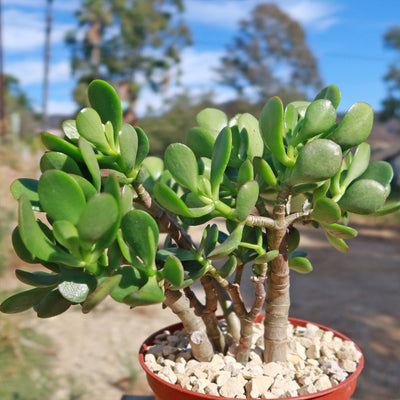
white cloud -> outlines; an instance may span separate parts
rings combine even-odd
[[[255,6],[260,3],[265,3],[265,0],[243,0],[239,1],[229,0],[221,0],[217,2],[210,3],[203,0],[188,0],[186,4],[186,16],[189,22],[194,22],[212,25],[217,25],[226,29],[235,30],[239,21],[240,20],[248,17]],[[326,29],[339,21],[334,15],[339,8],[324,0],[275,0],[274,2],[284,11],[288,13],[291,17],[303,25],[320,30]]]
[[[48,104],[48,108],[50,116],[51,115],[73,115],[77,110],[77,105],[72,99],[68,100],[63,100],[59,101],[57,100],[51,99]]]
[[[19,61],[6,63],[5,68],[6,73],[16,77],[20,81],[20,85],[25,86],[35,84],[41,84],[43,80],[44,66],[42,60],[32,59],[27,59]],[[64,60],[50,65],[50,83],[69,82],[71,79],[71,72],[69,60]]]

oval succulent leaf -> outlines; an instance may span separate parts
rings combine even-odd
[[[297,248],[299,246],[300,240],[300,232],[294,226],[290,226],[289,229],[289,231],[287,237],[288,253],[290,254],[294,252]]]
[[[361,102],[356,102],[349,108],[340,124],[333,132],[330,136],[331,139],[340,145],[344,150],[360,144],[367,139],[372,129],[373,123],[373,109],[369,104]]]
[[[314,139],[306,144],[300,151],[294,167],[290,170],[287,182],[290,186],[298,183],[317,182],[332,178],[338,171],[342,162],[342,152],[340,146],[330,140],[324,139]]]
[[[302,257],[295,257],[289,259],[289,268],[299,273],[305,274],[309,273],[313,270],[311,262],[306,258]]]
[[[138,169],[143,161],[145,159],[149,152],[149,142],[147,137],[144,131],[139,127],[135,127],[135,130],[137,134],[138,138],[138,148],[136,156],[135,169]]]
[[[236,206],[235,210],[232,215],[232,218],[236,218],[240,221],[244,221],[251,212],[255,205],[258,199],[259,190],[258,183],[254,180],[245,183],[239,190],[236,202]]]
[[[382,185],[385,186],[389,185],[392,180],[393,176],[393,171],[392,167],[388,162],[382,161],[378,161],[370,164],[363,174],[360,177],[360,179],[372,179],[378,182]]]
[[[222,129],[228,125],[228,120],[226,115],[223,111],[213,108],[206,108],[197,114],[196,119],[198,125],[208,131],[216,138],[219,133]]]
[[[204,254],[207,256],[213,251],[217,243],[218,239],[218,225],[214,224],[210,226],[210,227],[205,240],[204,250]]]
[[[254,157],[261,157],[264,149],[263,140],[261,136],[259,124],[258,120],[252,115],[248,113],[244,113],[239,117],[238,122],[238,127],[240,132],[246,131],[247,137],[247,157],[251,162]]]
[[[0,307],[0,311],[8,314],[17,313],[25,311],[39,303],[44,296],[50,292],[51,288],[36,288],[30,290],[21,292],[8,298],[1,303]]]
[[[88,313],[96,306],[106,298],[121,281],[122,275],[115,275],[111,277],[107,277],[100,279],[97,287],[86,299],[82,304],[82,313]]]
[[[71,141],[79,139],[79,134],[76,125],[76,121],[74,120],[67,120],[62,123],[62,129],[66,137],[70,139]]]
[[[58,290],[54,290],[43,297],[43,298],[37,306],[36,308],[37,316],[40,318],[50,318],[60,314],[68,310],[71,305],[71,302],[64,298]]]
[[[193,216],[189,209],[179,196],[171,189],[167,185],[160,183],[156,183],[153,188],[154,195],[158,203],[163,207],[172,212],[182,216],[193,217]]]
[[[121,277],[118,284],[114,286],[114,288],[111,292],[111,297],[115,300],[119,302],[123,302],[123,299],[131,293],[136,291],[146,283],[147,278],[144,272],[132,266],[125,266],[118,271],[116,276],[120,276]]]
[[[238,172],[237,183],[237,187],[239,188],[245,184],[245,183],[254,179],[254,175],[253,164],[249,161],[251,160],[246,160],[240,167]]]
[[[147,173],[151,176],[154,181],[157,181],[161,176],[164,170],[164,162],[161,158],[153,156],[150,156],[145,159],[142,164],[145,166],[146,170]]]
[[[83,108],[78,114],[76,118],[76,125],[80,136],[84,138],[91,143],[99,150],[107,154],[110,150],[110,147],[105,136],[104,129],[102,122],[98,113],[92,108]]]
[[[121,103],[117,94],[113,87],[106,82],[101,80],[95,80],[89,84],[88,91],[88,96],[90,104],[97,112],[101,118],[101,121],[105,124],[108,120],[112,123],[115,136],[115,143],[117,143],[117,138],[122,122],[122,112]]]
[[[44,211],[46,211],[51,218],[55,220],[67,220],[73,224],[77,223],[86,204],[85,196],[82,190],[75,180],[66,173],[58,170],[50,170],[43,173],[39,181],[38,187],[38,191],[40,203]]]
[[[256,157],[258,158],[254,158],[254,167],[256,172],[268,185],[273,187],[277,185],[277,179],[272,169],[268,163],[263,159]]]
[[[91,182],[90,182],[81,176],[79,175],[69,174],[70,177],[75,180],[75,182],[79,185],[85,196],[86,201],[87,201],[92,197],[97,194],[97,191]]]
[[[23,194],[28,198],[31,203],[33,210],[38,211],[42,211],[39,200],[38,189],[38,180],[26,178],[22,178],[14,181],[11,185],[11,192],[13,196],[16,200],[19,200],[20,196]]]
[[[215,142],[215,137],[207,130],[203,128],[199,127],[194,127],[188,131],[187,136],[187,144],[198,158],[203,157],[211,158],[213,149]]]
[[[124,216],[121,222],[121,227],[124,239],[128,244],[132,251],[132,258],[138,257],[143,261],[145,269],[152,269],[155,264],[155,257],[158,243],[159,233],[157,224],[151,216],[145,212],[140,210],[132,210]]]
[[[400,202],[398,202],[386,206],[379,209],[374,215],[380,216],[390,214],[400,209]]]
[[[60,281],[60,275],[56,274],[52,274],[40,271],[29,272],[27,271],[16,269],[15,273],[18,279],[22,282],[32,286],[39,287],[47,287],[57,285]]]
[[[345,193],[338,203],[342,210],[364,215],[373,213],[382,207],[385,202],[386,196],[386,189],[383,185],[376,181],[371,179],[361,179],[356,181],[348,187]]]
[[[279,254],[279,250],[273,250],[269,251],[256,257],[253,262],[256,264],[262,264],[270,262],[276,258]]]
[[[58,285],[58,290],[63,297],[67,300],[73,303],[80,303],[86,300],[91,290],[93,290],[97,283],[96,280],[93,276],[75,271],[71,271],[62,278],[66,279]],[[72,272],[77,272],[74,274],[70,273]]]
[[[295,144],[297,144],[329,130],[336,122],[336,111],[334,107],[330,101],[325,99],[316,100],[309,105],[306,111],[302,126],[298,136],[294,140]]]
[[[59,220],[54,222],[53,227],[53,232],[54,236],[58,243],[59,243],[64,247],[71,251],[71,252],[75,257],[80,258],[80,253],[79,249],[80,245],[78,232],[75,226],[71,222],[64,220]]]
[[[277,97],[274,97],[267,102],[262,111],[260,117],[260,129],[263,140],[265,144],[272,154],[285,166],[290,167],[294,165],[294,160],[287,156],[283,141],[284,126],[283,119],[283,105],[281,100]]]
[[[230,234],[226,240],[222,244],[218,246],[210,253],[209,253],[207,258],[212,259],[216,259],[224,257],[228,255],[236,249],[240,244],[244,227],[244,224],[239,224]]]
[[[341,210],[337,203],[332,200],[328,198],[321,198],[316,201],[313,210],[310,215],[311,218],[319,222],[330,224],[337,222],[341,216]]]
[[[220,184],[222,181],[224,173],[229,161],[232,145],[232,134],[230,128],[226,127],[219,133],[216,139],[214,148],[213,150],[210,175],[211,189],[213,194],[216,199],[219,197],[218,192]]]
[[[35,264],[39,262],[33,254],[28,250],[23,242],[20,233],[18,225],[13,231],[12,234],[12,244],[15,251],[18,257],[23,261],[31,264]]]
[[[347,226],[342,225],[338,224],[323,224],[323,227],[325,231],[326,232],[330,235],[338,238],[345,239],[350,239],[356,237],[358,234],[357,230],[354,229]]]
[[[323,99],[327,99],[331,102],[335,109],[337,109],[341,99],[341,95],[340,91],[338,87],[332,84],[331,84],[321,90],[315,98],[315,100]]]
[[[83,161],[82,155],[79,149],[74,145],[70,143],[55,135],[50,134],[45,132],[41,134],[41,139],[44,145],[50,150],[56,152],[60,152],[65,154],[71,157],[75,160],[79,162]]]
[[[196,157],[190,148],[180,143],[176,143],[168,146],[165,153],[165,162],[168,169],[174,178],[179,184],[197,194],[198,184],[198,167]]]
[[[93,185],[99,193],[101,186],[101,178],[100,169],[95,153],[91,144],[85,139],[82,136],[79,141],[79,147],[81,151],[83,159],[88,169],[93,180]]]
[[[128,172],[134,168],[136,160],[136,156],[138,148],[138,138],[137,134],[135,130],[132,126],[128,124],[124,124],[122,127],[121,132],[119,136],[120,150],[121,156],[127,170]]]
[[[223,278],[227,278],[232,275],[232,274],[235,270],[237,265],[237,260],[235,256],[231,255],[228,259],[223,265],[222,267],[218,268],[218,274]]]
[[[127,304],[132,308],[137,306],[154,304],[162,302],[166,299],[162,290],[159,286],[154,276],[148,279],[147,283],[138,290],[133,292],[125,297],[122,301]]]
[[[351,161],[351,163],[348,169],[344,180],[340,187],[347,188],[352,182],[363,174],[367,169],[369,164],[371,153],[371,149],[369,144],[364,142],[360,144],[357,148]]]
[[[81,171],[76,162],[70,157],[63,153],[57,152],[46,152],[42,157],[40,161],[40,170],[43,172],[54,169],[61,170],[67,173],[73,173],[71,174],[81,175]]]
[[[333,236],[326,231],[325,230],[325,234],[330,244],[339,251],[343,253],[345,253],[349,251],[349,249],[346,243],[343,239]]]
[[[184,271],[183,266],[181,262],[177,256],[169,255],[166,260],[162,272],[162,276],[171,283],[175,286],[178,287],[182,285],[184,278]]]

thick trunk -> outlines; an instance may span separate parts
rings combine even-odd
[[[189,337],[193,355],[196,360],[208,362],[213,358],[213,348],[207,334],[205,324],[201,317],[197,316],[194,312],[193,308],[191,308],[189,299],[178,291],[173,291],[166,289],[165,294],[166,299],[163,303],[167,306],[177,315],[182,322],[184,328]]]
[[[264,335],[265,343],[264,362],[279,361],[286,361],[287,349],[287,336],[288,316],[290,304],[289,285],[289,277],[288,256],[286,238],[286,227],[284,223],[285,213],[285,207],[282,205],[274,207],[274,218],[282,228],[268,231],[268,238],[269,250],[280,250],[279,256],[271,262],[267,277],[267,293],[265,307],[265,331]]]

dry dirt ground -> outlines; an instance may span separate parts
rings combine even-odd
[[[354,400],[400,400],[400,227],[383,228],[363,225],[358,227],[361,235],[349,242],[351,251],[345,256],[330,247],[320,232],[307,227],[302,239],[301,248],[308,251],[315,270],[306,276],[293,273],[291,280],[292,303],[290,312],[291,316],[317,322],[342,332],[357,342],[365,354],[365,367],[354,395]],[[47,320],[38,320],[33,312],[28,311],[18,316],[10,316],[48,336],[51,342],[48,350],[54,352],[53,372],[59,388],[52,400],[91,400],[95,399],[110,400],[119,400],[124,392],[134,394],[150,394],[145,378],[138,365],[137,352],[141,343],[151,332],[176,321],[176,317],[167,310],[162,310],[159,305],[131,310],[112,301],[106,301],[95,311],[87,315],[82,315],[77,307],[60,316]],[[1,188],[0,192],[1,206],[7,201],[9,181],[21,174],[0,165]],[[16,283],[10,268],[0,281],[0,290]],[[246,301],[251,302],[251,287],[243,293]],[[134,386],[129,383],[136,378]]]

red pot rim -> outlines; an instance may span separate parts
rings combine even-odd
[[[280,398],[280,400],[305,400],[318,399],[317,395],[321,397],[337,390],[342,386],[349,385],[356,381],[364,366],[364,357],[361,350],[358,345],[345,335],[335,330],[320,324],[296,318],[289,318],[289,321],[295,326],[304,326],[308,323],[311,323],[326,331],[330,331],[343,340],[353,342],[356,348],[362,355],[355,372],[351,373],[348,378],[336,385],[330,388],[316,393],[286,398]],[[160,378],[148,368],[144,361],[144,356],[148,348],[153,342],[156,336],[167,330],[171,332],[182,329],[183,327],[182,323],[177,323],[168,326],[157,331],[148,337],[140,347],[139,356],[139,362],[144,371],[154,379],[176,391],[180,392],[183,394],[192,395],[195,393],[198,398],[210,400],[220,400],[224,399],[231,400],[235,400],[234,398],[230,398],[199,393],[188,390],[174,384],[172,384]],[[256,322],[259,322],[265,316],[261,315],[257,318]],[[219,319],[223,319],[223,317],[219,317]]]

